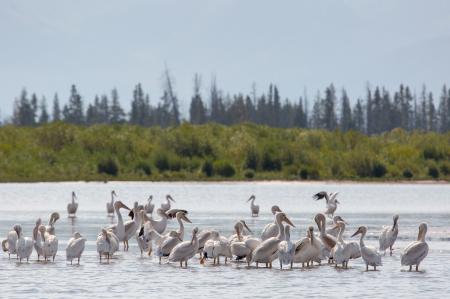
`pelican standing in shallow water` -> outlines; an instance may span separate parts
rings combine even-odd
[[[256,198],[255,199],[255,195],[251,195],[247,202],[251,201],[250,208],[251,212],[251,216],[254,217],[258,217],[259,213],[259,209],[260,209],[259,205],[255,205],[254,203]]]
[[[174,247],[169,256],[169,261],[172,262],[180,262],[180,266],[181,268],[184,261],[185,263],[185,267],[187,267],[187,261],[194,256],[198,249],[198,241],[197,237],[198,229],[199,228],[195,227],[192,232],[192,237],[191,241],[185,241],[180,243]]]
[[[78,258],[78,265],[80,262],[80,258],[84,250],[85,246],[86,239],[82,237],[80,233],[79,232],[75,232],[72,237],[68,242],[66,249],[66,256],[67,260],[70,260],[71,265],[74,258]]]
[[[129,215],[132,219],[125,222],[124,224],[125,234],[123,239],[124,245],[124,251],[128,251],[129,249],[129,240],[135,235],[137,231],[141,226],[141,222],[142,222],[140,210],[144,208],[143,207],[138,205],[138,202],[135,202],[133,208],[130,212]]]
[[[341,221],[337,221],[335,225],[339,228],[339,234],[338,232],[337,242],[334,248],[332,249],[331,254],[335,263],[336,268],[340,264],[342,264],[342,267],[348,269],[348,261],[351,259],[355,259],[361,257],[360,248],[357,242],[348,242],[348,243],[343,240],[343,235],[345,231],[345,222]]]
[[[102,260],[102,255],[105,255],[107,258],[107,262],[109,263],[110,258],[117,250],[119,246],[119,242],[117,236],[115,236],[113,232],[102,229],[102,230],[101,234],[97,237],[96,244],[98,254],[99,252],[100,264]]]
[[[232,255],[236,256],[236,260],[238,261],[245,258],[249,266],[250,264],[253,250],[257,248],[260,243],[261,245],[261,239],[255,238],[244,234],[244,228],[250,232],[252,231],[248,227],[243,220],[237,222],[234,226],[236,233],[229,238],[230,242],[230,248]]]
[[[28,263],[28,261],[33,249],[33,241],[31,238],[27,237],[23,237],[22,232],[22,227],[19,225],[15,225],[14,228],[17,234],[18,238],[16,245],[17,256],[18,256],[20,262],[21,264],[22,259],[26,259]]]
[[[415,265],[416,267],[416,271],[419,271],[419,267],[420,263],[424,260],[428,253],[429,247],[425,240],[425,238],[427,231],[427,224],[422,222],[419,226],[419,231],[417,241],[412,242],[405,248],[401,257],[401,266],[409,266],[409,271],[412,271],[412,266]]]
[[[48,258],[52,257],[53,263],[58,249],[58,240],[56,236],[51,234],[47,232],[45,226],[41,225],[40,225],[38,229],[41,235],[41,239],[44,241],[43,246],[43,253],[44,259],[46,262]]]
[[[170,210],[171,206],[171,201],[174,202],[176,201],[170,196],[172,195],[166,195],[166,203],[162,203],[160,208],[165,212],[169,210]]]
[[[73,190],[72,194],[72,198],[71,203],[70,202],[67,206],[67,210],[69,217],[75,217],[76,211],[77,213],[78,203],[75,202],[76,197],[77,198],[75,193]]]
[[[56,222],[60,217],[59,213],[55,212],[53,212],[50,216],[50,218],[47,226],[46,227],[46,232],[51,235],[55,235],[55,226],[54,226]]]
[[[319,237],[321,241],[322,244],[321,249],[321,258],[329,257],[328,258],[328,263],[331,263],[332,259],[332,257],[330,253],[333,248],[336,244],[337,242],[336,238],[331,235],[327,234],[325,227],[326,225],[326,218],[324,214],[320,213],[316,215],[314,219],[316,223],[319,230]]]
[[[152,203],[153,197],[154,196],[150,195],[147,201],[147,204],[145,204],[144,209],[147,214],[152,214],[154,209],[154,204]]]
[[[311,267],[314,261],[320,262],[321,252],[321,244],[320,240],[318,240],[314,234],[314,228],[311,226],[309,226],[307,232],[307,237],[300,240],[295,243],[295,249],[293,263],[302,263],[302,267],[304,267],[306,262],[308,268],[311,262]]]
[[[386,255],[386,251],[389,247],[390,254],[392,257],[393,250],[393,246],[397,238],[398,234],[398,222],[399,216],[394,214],[393,219],[393,225],[391,226],[384,226],[379,238],[379,250],[384,252]]]
[[[250,263],[255,262],[257,267],[259,263],[265,263],[267,268],[268,264],[271,268],[272,264],[272,261],[277,258],[278,246],[280,242],[284,240],[285,236],[285,230],[284,232],[283,222],[294,227],[295,227],[293,223],[289,220],[286,214],[282,212],[278,212],[275,217],[276,217],[276,221],[279,229],[279,232],[277,236],[268,239],[259,244],[252,253],[252,257]]]
[[[119,240],[120,242],[124,242],[124,250],[126,250],[126,246],[125,244],[126,238],[126,234],[125,227],[122,216],[119,209],[123,208],[129,210],[130,210],[127,206],[120,201],[116,201],[114,204],[114,208],[117,215],[117,223],[108,227],[108,230],[111,230],[114,234]]]
[[[366,265],[366,271],[368,271],[368,266],[373,266],[375,272],[377,266],[382,266],[382,264],[381,255],[377,252],[376,248],[372,247],[365,246],[364,242],[364,238],[367,232],[367,228],[366,226],[362,226],[358,228],[358,230],[351,236],[353,237],[359,234],[361,234],[360,241],[360,245],[361,255]]]
[[[8,252],[8,256],[10,260],[10,258],[11,254],[15,254],[18,259],[16,248],[16,245],[18,238],[17,232],[16,231],[13,226],[13,228],[8,234],[6,239],[2,241],[2,248],[4,252]]]
[[[114,198],[116,195],[115,190],[111,191],[111,201],[106,203],[107,215],[111,217],[114,217],[114,211],[115,213],[114,204]]]
[[[337,215],[333,217],[333,222],[334,226],[326,230],[327,234],[334,236],[336,238],[337,238],[339,231],[339,226],[336,225],[338,221],[341,221],[345,223],[346,224],[345,220],[340,216]]]
[[[280,264],[280,269],[282,269],[283,264],[286,265],[290,265],[291,270],[293,266],[293,260],[295,252],[296,246],[291,242],[290,237],[290,229],[289,225],[285,225],[285,240],[280,242],[278,246],[278,257]]]
[[[261,235],[261,240],[263,241],[269,238],[277,236],[279,231],[278,232],[278,228],[275,218],[273,223],[271,223],[267,224],[264,228]],[[274,216],[278,212],[282,212],[279,206],[275,205],[273,207],[272,205],[271,211]]]
[[[326,215],[330,217],[333,217],[335,212],[337,208],[337,204],[341,203],[335,198],[338,194],[338,192],[330,193],[329,195],[326,191],[322,191],[318,193],[314,195],[313,194],[313,199],[318,200],[325,198],[326,202],[326,209],[324,213]]]
[[[35,224],[35,226],[33,230],[33,239],[34,247],[36,251],[38,257],[38,261],[39,263],[40,256],[44,256],[43,250],[43,246],[44,240],[41,235],[39,231],[39,227],[41,226],[42,222],[40,218],[38,218]]]
[[[157,208],[157,213],[160,217],[159,221],[152,218],[148,218],[145,214],[144,222],[144,226],[146,226],[148,231],[152,230],[152,229],[161,234],[166,230],[168,217],[167,216],[165,212],[160,208]]]
[[[155,252],[158,257],[160,262],[162,257],[166,257],[169,256],[173,248],[178,244],[183,241],[184,237],[184,226],[183,221],[190,223],[192,223],[183,211],[180,211],[175,215],[179,225],[179,230],[174,233],[173,235],[172,231],[167,235],[163,239],[157,247]]]

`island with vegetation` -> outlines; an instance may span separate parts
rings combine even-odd
[[[119,125],[101,125],[83,126],[56,122],[38,127],[20,127],[7,125],[0,128],[0,181],[19,181],[114,180],[324,180],[417,180],[440,179],[447,180],[450,176],[450,134],[430,132],[408,132],[402,129],[397,129],[377,135],[369,136],[356,131],[345,132],[296,128],[275,128],[253,124],[243,124],[228,126],[216,124],[193,125],[185,123],[175,127],[144,127],[125,124]]]

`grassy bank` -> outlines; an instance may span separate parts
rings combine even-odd
[[[148,128],[125,125],[99,125],[87,127],[80,127],[59,123],[34,128],[28,128],[8,126],[0,128],[0,181],[126,180],[310,180],[448,180],[450,176],[450,134],[425,133],[397,130],[378,136],[368,136],[355,132],[335,132],[295,129],[279,129],[247,124],[228,127],[214,124],[195,126],[186,124],[175,128]]]

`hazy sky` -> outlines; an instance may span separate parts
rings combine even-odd
[[[166,62],[175,80],[177,93],[181,101],[182,111],[186,113],[192,90],[193,75],[197,72],[203,76],[203,91],[206,92],[212,74],[216,74],[219,87],[230,93],[251,91],[252,82],[256,83],[258,92],[265,92],[270,81],[277,84],[283,98],[297,99],[306,87],[310,98],[332,81],[338,89],[345,87],[352,97],[363,96],[366,81],[392,89],[404,82],[419,91],[423,82],[438,93],[443,83],[450,84],[450,1],[376,0],[334,1],[191,0],[131,1],[92,0],[84,1],[36,1],[0,0],[0,107],[2,118],[11,114],[13,101],[23,87],[51,100],[55,92],[59,92],[61,101],[66,102],[70,85],[75,82],[85,100],[91,101],[96,93],[109,93],[111,88],[117,87],[124,107],[128,110],[133,88],[137,82],[141,82],[155,104],[161,94],[161,75]]]

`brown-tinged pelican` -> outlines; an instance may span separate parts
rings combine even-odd
[[[234,226],[236,234],[232,236],[233,238],[230,238],[230,247],[232,255],[236,256],[236,260],[240,260],[245,258],[249,266],[250,264],[253,250],[258,247],[259,244],[262,244],[260,239],[245,235],[243,236],[244,228],[251,232],[247,226],[244,221],[240,220]],[[236,235],[236,238],[233,237]]]
[[[373,266],[375,271],[377,266],[382,266],[382,263],[381,256],[374,247],[365,246],[364,242],[364,238],[367,232],[367,228],[366,226],[362,226],[358,228],[358,230],[351,236],[353,237],[359,234],[361,234],[360,241],[360,245],[361,255],[366,265],[366,271],[368,271],[368,266]]]
[[[393,246],[397,238],[398,234],[398,222],[399,216],[394,214],[393,219],[393,225],[391,226],[384,226],[379,238],[379,246],[380,244],[379,250],[385,253],[386,255],[386,251],[389,247],[390,254],[392,257],[393,250]]]
[[[15,224],[14,229],[17,233],[18,239],[16,243],[16,247],[17,255],[21,264],[21,259],[26,259],[28,263],[28,261],[33,249],[33,242],[32,238],[27,237],[23,237],[22,233],[22,229],[21,225],[16,225]]]
[[[40,225],[38,229],[41,235],[41,239],[44,241],[42,246],[43,250],[44,261],[47,261],[51,256],[53,261],[54,262],[58,248],[58,240],[56,236],[47,232],[45,227],[44,225]]]
[[[98,254],[99,252],[100,264],[102,260],[102,255],[106,256],[108,264],[111,256],[118,250],[119,246],[119,241],[117,237],[112,231],[107,231],[106,229],[102,229],[102,230],[101,234],[97,237],[96,244]]]
[[[252,253],[251,263],[255,262],[257,267],[259,263],[265,263],[271,267],[272,265],[272,261],[277,258],[278,246],[280,242],[284,240],[285,236],[285,232],[284,230],[283,223],[285,223],[294,227],[295,227],[293,223],[289,220],[285,213],[281,212],[277,212],[276,216],[276,220],[279,230],[279,234],[275,237],[270,238],[264,241],[260,244],[258,246]]]
[[[172,195],[166,195],[166,203],[162,203],[160,208],[165,212],[169,210],[170,210],[171,206],[171,201],[174,202],[176,201],[170,196]]]
[[[426,235],[427,231],[427,224],[422,222],[419,226],[419,231],[417,241],[412,242],[405,248],[401,257],[401,266],[409,266],[409,271],[411,271],[414,264],[416,267],[416,271],[419,271],[419,267],[420,263],[424,260],[428,253],[429,247],[425,240]]]
[[[127,206],[120,201],[116,201],[114,204],[114,208],[117,216],[117,223],[110,226],[107,229],[112,231],[116,237],[117,237],[120,242],[124,242],[124,251],[126,247],[125,244],[126,237],[125,232],[125,227],[122,216],[119,209],[123,208],[127,210],[130,210]]]
[[[274,237],[278,235],[278,227],[275,220],[273,221],[275,222],[267,224],[264,228],[261,235],[261,240],[263,241],[269,238]],[[272,214],[274,215],[278,212],[282,212],[278,205],[273,205],[271,209]]]
[[[314,228],[311,226],[309,226],[307,232],[307,237],[300,240],[295,243],[294,263],[302,263],[302,267],[305,267],[305,262],[309,268],[310,262],[312,266],[314,261],[320,262],[321,252],[321,248],[322,244],[320,240],[315,237],[314,232]]]
[[[16,231],[14,227],[13,228],[9,233],[8,231],[7,237],[6,239],[2,241],[2,248],[4,252],[8,252],[8,255],[10,259],[11,254],[15,254],[18,259],[16,245],[18,238],[17,232]]]
[[[114,204],[114,197],[117,196],[114,190],[112,190],[111,193],[111,201],[106,203],[107,215],[111,217],[114,217],[114,211],[115,213]]]
[[[50,216],[50,218],[47,226],[46,227],[46,232],[51,235],[55,235],[55,226],[54,226],[56,222],[60,217],[59,213],[55,212],[53,212]]]
[[[334,226],[326,230],[327,234],[334,236],[336,238],[337,238],[339,231],[339,227],[336,225],[338,221],[342,221],[342,222],[346,223],[344,219],[340,216],[337,215],[333,217],[333,222]]]
[[[325,229],[326,224],[326,218],[324,214],[320,213],[317,213],[314,219],[316,223],[319,230],[319,239],[321,240],[322,244],[322,257],[329,257],[328,262],[330,263],[332,259],[330,253],[332,249],[336,244],[337,241],[336,238],[328,234],[327,233]]]
[[[332,249],[331,254],[335,263],[336,268],[341,263],[343,268],[348,268],[348,263],[349,259],[355,259],[361,257],[360,248],[357,242],[348,242],[348,243],[343,240],[343,235],[345,231],[345,222],[341,221],[337,221],[335,225],[339,228],[338,240],[334,248]]]

